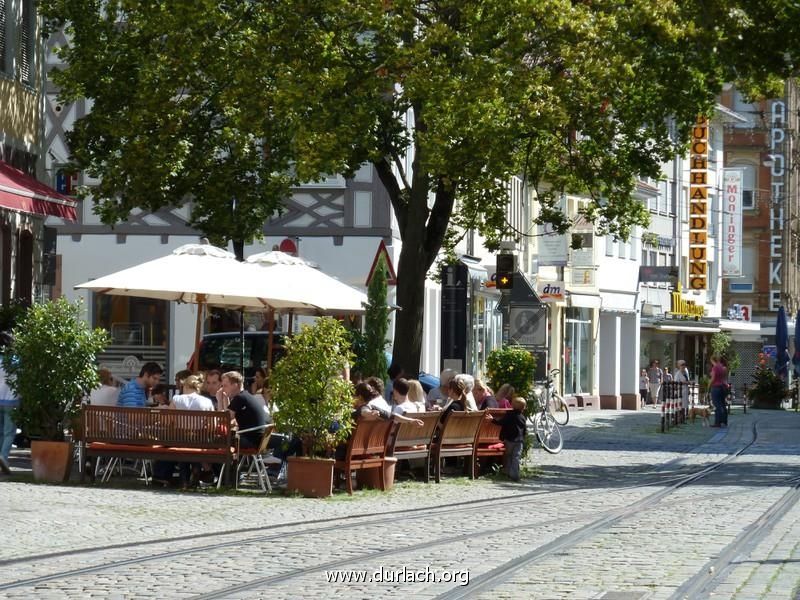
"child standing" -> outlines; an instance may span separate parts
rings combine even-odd
[[[525,399],[520,397],[514,397],[511,402],[513,409],[498,420],[487,413],[486,417],[501,426],[500,438],[505,447],[503,462],[503,469],[510,479],[518,482],[520,478],[520,465],[524,440],[526,431],[526,421],[524,413],[527,404]]]
[[[648,375],[647,370],[643,368],[640,372],[639,383],[639,388],[641,399],[641,407],[643,408],[647,403],[647,399],[649,391],[649,387],[650,381]]]

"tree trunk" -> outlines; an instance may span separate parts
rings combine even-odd
[[[425,280],[427,275],[428,265],[421,245],[404,239],[397,271],[397,304],[402,308],[396,314],[392,363],[402,367],[408,377],[417,377],[420,365],[424,315]]]

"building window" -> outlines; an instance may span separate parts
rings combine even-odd
[[[354,193],[354,227],[370,227],[372,224],[371,212],[372,208],[372,193],[367,191],[358,191]]]
[[[614,256],[614,246],[615,244],[613,236],[607,235],[605,239],[605,243],[606,247],[605,250],[606,256]]]
[[[742,188],[742,205],[744,210],[752,210],[756,208],[756,172],[755,168],[752,164],[734,163],[729,166],[732,168],[742,169],[743,173]]]
[[[619,258],[623,259],[627,258],[627,245],[624,241],[620,240],[618,244],[619,250]]]
[[[109,331],[112,339],[111,344],[115,346],[166,346],[168,338],[168,313],[169,305],[168,301],[131,297],[94,294],[94,326],[103,328]]]
[[[564,384],[566,394],[584,394],[591,393],[592,369],[593,360],[591,328],[592,322],[591,309],[585,308],[571,308],[566,308],[564,358],[565,372]]]

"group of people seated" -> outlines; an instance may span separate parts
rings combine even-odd
[[[235,428],[244,432],[236,439],[240,448],[255,448],[260,444],[264,427],[273,422],[266,390],[266,374],[263,369],[258,369],[250,390],[245,390],[244,377],[236,371],[222,373],[218,370],[211,370],[204,373],[194,373],[188,370],[179,371],[175,377],[175,394],[170,397],[168,386],[160,381],[164,371],[156,362],[149,362],[142,366],[139,375],[120,387],[116,387],[110,371],[104,368],[99,369],[101,385],[89,394],[88,404],[127,407],[158,407],[167,409],[208,411],[225,409],[231,413],[231,424]],[[212,480],[215,475],[206,464],[192,470],[190,464],[159,461],[154,464],[154,481],[167,484],[177,467],[180,472],[180,479],[184,487],[188,487],[191,478],[198,481]],[[275,455],[284,458],[290,452],[297,452],[282,435],[272,435],[269,446],[275,449]]]
[[[236,438],[240,448],[257,448],[261,442],[264,427],[272,422],[272,409],[265,370],[257,369],[251,386],[246,390],[243,375],[234,371],[222,373],[217,369],[198,374],[185,369],[175,375],[176,393],[170,397],[168,387],[160,381],[164,370],[154,361],[142,366],[140,374],[119,388],[115,386],[111,373],[105,367],[99,370],[101,386],[92,392],[88,399],[90,404],[142,407],[152,406],[181,410],[229,410],[232,426],[243,432]],[[507,384],[500,387],[495,394],[483,381],[468,374],[457,374],[448,368],[442,371],[439,386],[431,389],[426,395],[419,380],[404,378],[402,371],[391,367],[388,384],[373,376],[363,381],[356,377],[352,419],[382,419],[413,423],[421,427],[424,423],[413,414],[428,411],[443,411],[441,424],[452,411],[474,411],[495,408],[511,409],[509,416],[498,422],[504,429],[504,441],[512,447],[511,458],[516,458],[516,468],[508,473],[518,479],[519,451],[525,430],[523,413],[526,401],[515,397],[515,389]],[[192,465],[159,461],[154,466],[154,480],[167,485],[175,471],[179,471],[181,484],[186,488],[194,481],[212,481],[215,475],[207,465]],[[299,438],[273,433],[268,443],[275,456],[281,459],[301,453],[302,444]],[[346,449],[346,443],[335,448],[335,456],[341,459]]]
[[[499,418],[486,414],[486,420],[492,420],[501,427],[500,439],[504,442],[505,453],[503,463],[505,473],[513,480],[519,480],[522,449],[527,427],[524,412],[527,404],[525,399],[517,396],[514,387],[509,384],[502,384],[496,394],[480,379],[467,374],[458,374],[447,368],[441,373],[439,386],[431,389],[426,397],[419,381],[405,378],[401,369],[389,368],[390,381],[386,387],[380,379],[372,377],[356,383],[353,418],[356,422],[360,419],[391,419],[423,425],[422,421],[414,417],[415,413],[430,411],[444,411],[440,421],[440,429],[453,411],[463,411],[467,412],[497,408],[508,409],[508,413]],[[336,450],[337,459],[342,457],[347,445],[340,445]]]

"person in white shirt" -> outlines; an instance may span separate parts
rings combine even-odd
[[[409,388],[409,382],[404,378],[401,377],[394,380],[394,384],[392,392],[394,405],[391,412],[402,415],[410,413],[416,413],[418,409],[417,405],[409,400],[408,396]]]
[[[466,411],[476,411],[478,410],[476,401],[472,392],[474,385],[474,379],[471,375],[462,373],[455,376],[455,380],[463,383],[466,399]]]
[[[89,402],[91,405],[116,406],[119,394],[119,388],[115,386],[112,374],[107,368],[99,368],[98,373],[102,386],[91,391],[89,397]]]
[[[674,373],[674,381],[681,384],[681,391],[682,409],[689,409],[689,391],[690,375],[685,360],[678,360],[676,364],[677,367]]]
[[[455,372],[450,369],[444,369],[440,375],[440,383],[439,387],[433,388],[429,391],[427,398],[427,405],[429,409],[436,407],[442,407],[447,404],[449,400],[448,393],[450,381],[454,378]]]
[[[214,407],[212,401],[199,393],[202,386],[202,379],[197,375],[189,375],[183,382],[182,394],[178,394],[173,397],[170,406],[172,408],[184,410],[190,410],[213,411]]]
[[[408,397],[409,401],[417,406],[417,412],[426,412],[426,396],[421,384],[418,380],[410,379],[412,380],[408,380]]]

